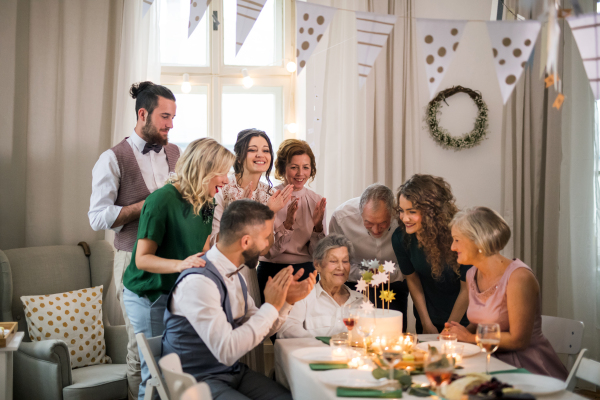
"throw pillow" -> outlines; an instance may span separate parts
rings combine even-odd
[[[71,364],[72,368],[111,362],[110,358],[105,353],[104,327],[102,321],[102,298],[103,286],[99,286],[80,290],[48,295],[22,296],[21,300],[24,306],[28,326],[29,336],[32,341],[38,341],[56,339],[63,340],[69,348]]]

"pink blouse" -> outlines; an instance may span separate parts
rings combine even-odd
[[[289,205],[282,208],[275,216],[275,220],[274,224],[275,230],[274,243],[269,252],[265,257],[261,257],[259,261],[287,264],[297,264],[312,261],[312,255],[315,248],[319,241],[327,235],[326,228],[326,215],[323,216],[323,231],[319,233],[313,232],[314,225],[312,217],[317,204],[323,197],[305,187],[302,190],[292,192],[292,198],[299,198],[298,207],[296,214],[296,218],[291,230],[286,230],[283,224],[286,218]],[[276,190],[282,190],[285,186],[282,184],[275,187]]]

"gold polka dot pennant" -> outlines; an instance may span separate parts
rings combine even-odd
[[[356,12],[357,44],[357,54],[359,81],[359,88],[362,88],[379,54],[384,47],[395,25],[396,20],[396,16],[383,14],[360,12]]]
[[[597,47],[600,42],[600,16],[596,13],[580,15],[579,17],[571,17],[567,19],[576,42],[589,80],[591,85],[592,91],[596,100],[600,100],[600,49]]]
[[[323,6],[301,1],[296,1],[296,51],[297,75],[302,71],[308,62],[309,57],[322,39],[324,34],[332,20],[337,9],[335,8]]]
[[[190,0],[190,10],[188,28],[188,38],[190,37],[204,16],[205,12],[207,8],[207,4],[211,0]]]
[[[236,31],[236,57],[258,18],[267,0],[237,0]]]
[[[450,66],[452,60],[459,47],[460,40],[464,31],[467,21],[459,20],[421,19],[417,19],[417,40],[420,46],[421,51],[420,55],[424,61],[427,79],[431,99],[437,94],[438,88]]]
[[[155,0],[143,0],[142,5],[142,17],[144,17],[147,13],[152,5],[154,1]]]
[[[493,63],[494,63],[504,103],[508,100],[514,88],[526,65],[537,38],[541,26],[540,22],[533,20],[526,21],[494,21],[486,22],[492,48]]]

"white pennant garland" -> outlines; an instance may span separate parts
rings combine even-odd
[[[296,1],[296,24],[297,72],[298,75],[305,66],[312,53],[321,39],[324,33],[331,22],[337,9],[330,7],[322,6],[306,2]]]
[[[422,55],[425,59],[425,67],[428,80],[430,95],[430,99],[434,97],[457,49],[467,21],[459,20],[417,19],[417,24],[418,34],[417,39],[421,46],[422,50]]]
[[[571,17],[567,19],[578,47],[594,96],[596,100],[600,100],[600,16],[596,13],[583,15],[579,17]]]
[[[190,12],[188,28],[188,38],[190,37],[203,17],[208,6],[209,0],[190,0]]]
[[[144,17],[149,10],[152,5],[154,1],[155,0],[143,0],[143,10],[142,17]]]
[[[396,22],[396,16],[383,14],[360,12],[356,12],[357,41],[358,49],[357,53],[359,80],[359,87],[362,88],[369,74],[373,67],[377,57],[385,45],[388,38]]]
[[[267,0],[237,0],[236,30],[236,55],[238,54],[261,12]]]
[[[526,21],[491,21],[486,23],[492,47],[495,68],[503,99],[503,103],[506,103],[522,73],[537,39],[541,25],[539,21],[531,20]]]

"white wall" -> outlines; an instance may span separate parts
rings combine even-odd
[[[426,107],[430,99],[425,70],[424,57],[419,46],[419,65],[420,69],[419,92],[423,122],[421,132],[421,172],[440,176],[446,179],[452,186],[459,208],[470,206],[486,206],[500,211],[501,203],[501,184],[502,158],[501,123],[503,106],[501,95],[492,60],[491,46],[484,21],[490,18],[492,1],[470,0],[443,2],[432,0],[418,0],[417,5],[417,17],[426,18],[483,20],[480,22],[469,22],[466,26],[457,51],[450,66],[439,87],[438,92],[457,85],[480,91],[488,107],[489,125],[487,139],[474,148],[458,151],[444,149],[435,143],[424,120]],[[473,129],[477,108],[467,94],[456,94],[446,101],[450,106],[442,105],[439,125],[445,128],[454,136],[459,136]]]

